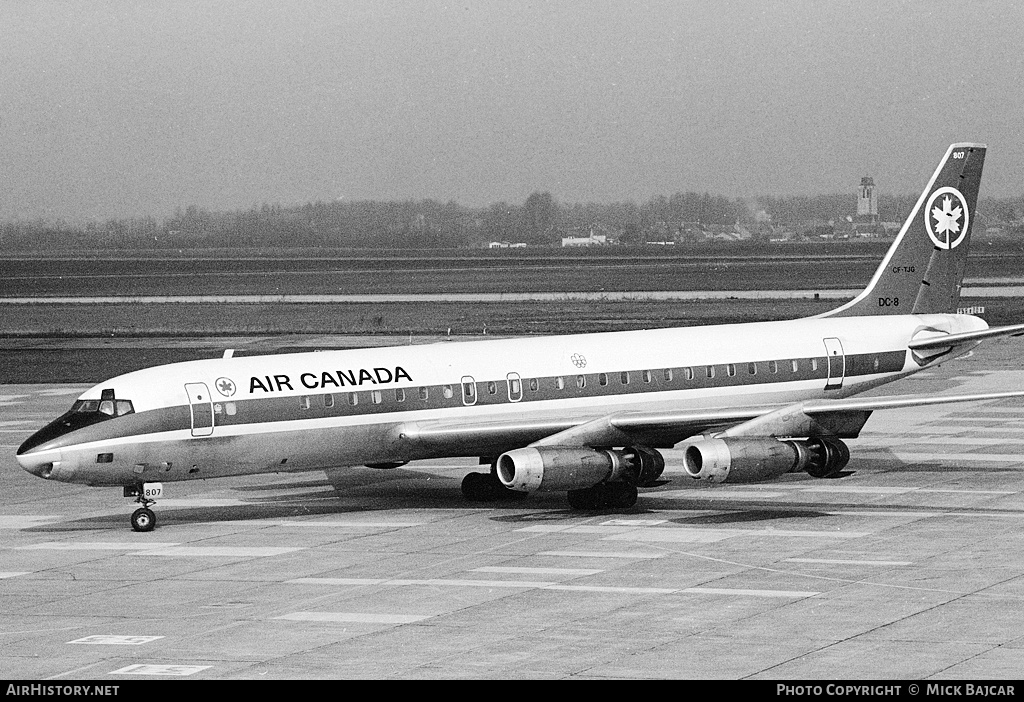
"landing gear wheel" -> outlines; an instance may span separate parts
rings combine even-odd
[[[637,488],[629,483],[616,483],[597,484],[589,488],[567,491],[567,498],[570,505],[573,509],[592,511],[605,508],[626,509],[633,507],[636,503],[638,496]]]
[[[638,491],[635,486],[624,483],[613,483],[605,486],[607,490],[607,499],[610,507],[620,509],[627,509],[632,507],[636,504],[638,497]]]
[[[462,493],[467,500],[475,502],[489,502],[501,500],[517,500],[526,498],[527,493],[506,488],[493,473],[485,473],[473,472],[466,475],[461,485]]]
[[[570,507],[574,509],[591,511],[596,510],[603,506],[602,486],[598,485],[593,487],[575,490],[568,490],[567,497]]]
[[[143,507],[136,510],[131,516],[131,524],[134,531],[141,532],[145,532],[152,531],[156,525],[156,518],[154,512],[147,508]]]

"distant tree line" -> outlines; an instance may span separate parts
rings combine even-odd
[[[557,245],[561,237],[608,233],[626,245],[667,239],[687,230],[739,224],[756,231],[759,224],[769,222],[774,226],[799,227],[811,222],[828,228],[856,212],[856,195],[764,196],[750,201],[694,192],[658,195],[641,204],[630,201],[608,203],[561,203],[548,192],[534,192],[522,204],[496,203],[479,209],[431,200],[381,201],[374,200],[319,202],[298,206],[264,205],[246,210],[214,212],[192,205],[159,222],[155,217],[137,217],[80,223],[38,220],[0,222],[0,246],[5,252],[38,250],[246,248],[261,247],[287,248],[300,247],[399,249],[482,247],[493,241],[518,242],[534,245]],[[1024,196],[981,200],[975,222],[984,227],[990,222],[1009,223],[1024,235]],[[879,196],[879,220],[901,222],[916,202],[916,196]]]

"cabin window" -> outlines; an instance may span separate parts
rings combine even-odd
[[[225,407],[227,415],[232,416],[236,415],[237,411],[236,403],[232,402],[225,403]]]
[[[880,358],[876,355],[873,360],[873,369],[878,372],[880,365]]]
[[[586,387],[586,377],[583,375],[578,375],[576,378],[576,386],[581,389]]]
[[[752,363],[748,363],[748,374],[753,375],[757,374],[757,367],[756,363],[750,362]]]
[[[520,377],[515,373],[511,373],[507,375],[507,385],[509,401],[514,402],[519,402],[522,398],[522,385]]]
[[[311,404],[309,396],[300,396],[300,409],[306,410],[310,409]]]
[[[356,392],[348,393],[348,404],[352,406],[358,405],[358,396]]]
[[[461,382],[463,394],[463,403],[467,405],[471,405],[475,403],[477,399],[477,390],[475,380],[470,376],[464,376]]]
[[[664,380],[670,383],[673,379],[673,370],[669,368],[664,370]]]
[[[795,359],[791,361],[791,369],[793,373],[795,373],[799,372],[799,361]]]
[[[811,370],[813,371],[817,371],[818,369],[818,365],[817,358],[812,358],[811,361]]]
[[[399,388],[395,390],[395,398],[396,402],[405,402],[406,398],[405,390],[403,388]]]
[[[706,377],[710,379],[715,377],[715,369],[713,365],[707,365],[706,368]]]
[[[608,377],[606,373],[600,373],[598,377],[599,385],[604,386],[608,385]]]
[[[493,381],[487,381],[487,388],[488,394],[492,395],[496,394],[497,390],[497,384]]]
[[[537,378],[530,378],[529,381],[529,385],[531,392],[536,392],[539,388],[539,384]]]
[[[683,369],[684,373],[684,379],[689,381],[694,379],[694,372],[692,367],[686,367]]]
[[[322,400],[323,398],[323,404],[325,408],[332,408],[334,405],[334,399],[333,394],[324,394]]]
[[[778,372],[778,363],[774,360],[768,362],[768,367],[770,372],[774,374]]]
[[[381,404],[382,400],[382,392],[379,390],[372,390],[370,394],[371,394],[371,401],[375,404]]]
[[[454,394],[453,389],[451,385],[444,385],[442,388],[442,393],[445,399],[451,399]]]
[[[560,390],[564,389],[564,381],[563,377],[560,376],[555,378],[555,385],[556,389]]]
[[[630,379],[629,372],[621,372],[620,381],[622,385],[627,385],[630,383]]]
[[[735,376],[736,372],[735,364],[728,364],[727,367],[727,372],[728,376]]]
[[[427,401],[429,397],[429,392],[428,388],[424,386],[425,387],[420,387],[418,392],[420,400]]]
[[[648,383],[652,382],[652,374],[650,370],[644,370],[642,373],[643,382]]]

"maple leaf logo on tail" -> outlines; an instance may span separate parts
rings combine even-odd
[[[929,236],[938,248],[947,250],[952,249],[959,245],[966,235],[968,220],[968,213],[965,199],[959,191],[951,187],[943,187],[931,195],[926,207],[926,229]],[[936,203],[942,196],[941,207]]]
[[[959,233],[960,227],[958,221],[962,214],[962,207],[952,208],[952,198],[948,196],[943,199],[943,206],[941,210],[937,208],[932,208],[932,217],[936,219],[935,230],[940,234],[945,234],[948,240],[951,234]]]

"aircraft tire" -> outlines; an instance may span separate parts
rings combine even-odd
[[[605,486],[608,503],[610,507],[621,509],[627,509],[632,507],[636,504],[638,497],[638,491],[635,486],[624,483],[613,483]]]
[[[602,486],[599,485],[588,488],[567,491],[567,497],[570,507],[574,509],[591,511],[599,509],[603,506],[603,494]]]
[[[141,532],[145,532],[152,531],[156,525],[156,517],[152,510],[145,508],[138,508],[131,516],[131,524],[134,531]]]

